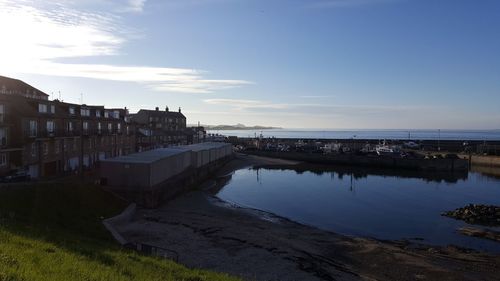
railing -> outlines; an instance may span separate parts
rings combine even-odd
[[[173,261],[178,262],[179,254],[175,251],[160,247],[147,244],[139,243],[129,243],[125,245],[123,245],[127,248],[131,249],[150,255],[157,256],[173,260]]]

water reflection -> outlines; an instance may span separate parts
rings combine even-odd
[[[476,172],[455,174],[451,173],[425,173],[413,171],[401,171],[367,168],[329,167],[313,165],[300,165],[302,166],[260,167],[236,171],[233,176],[222,180],[214,192],[223,200],[243,206],[266,211],[306,224],[348,235],[363,236],[392,240],[407,239],[415,239],[420,242],[443,245],[452,244],[482,250],[500,252],[500,243],[460,235],[455,231],[466,223],[441,216],[442,212],[461,207],[470,203],[500,205],[500,180]]]
[[[468,171],[456,171],[452,172],[442,171],[428,171],[388,169],[368,167],[350,166],[320,165],[309,164],[306,163],[297,165],[269,166],[257,166],[252,169],[258,170],[264,168],[270,170],[290,170],[294,171],[298,174],[309,172],[320,176],[326,174],[337,174],[341,180],[346,175],[355,179],[359,179],[366,178],[371,175],[389,177],[408,178],[421,179],[427,182],[437,182],[456,183],[459,181],[466,181],[468,177]],[[500,173],[498,175],[500,178]]]

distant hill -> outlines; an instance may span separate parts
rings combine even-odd
[[[258,126],[246,126],[242,124],[238,124],[234,125],[203,125],[206,129],[211,130],[255,130],[274,129],[283,129],[279,127],[262,126],[256,125]]]

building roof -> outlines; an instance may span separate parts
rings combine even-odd
[[[108,159],[103,160],[101,161],[106,162],[125,163],[123,164],[129,163],[133,164],[136,163],[145,164],[149,164],[172,156],[181,154],[189,152],[189,150],[183,149],[162,148],[156,149],[143,152],[126,155]]]
[[[8,94],[13,94],[26,96],[27,95],[33,95],[48,98],[49,95],[28,84],[23,81],[16,79],[3,76],[0,76],[0,94],[4,89],[6,90]]]
[[[206,142],[204,143],[200,143],[188,145],[177,146],[171,147],[174,149],[180,149],[198,152],[198,151],[209,150],[214,148],[218,148],[226,146],[230,146],[232,144],[227,143],[217,142]]]
[[[181,112],[171,111],[159,110],[155,110],[141,109],[136,113],[139,114],[148,114],[149,116],[162,117],[167,116],[171,116],[181,118],[186,118]]]

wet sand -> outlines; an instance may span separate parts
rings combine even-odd
[[[260,211],[237,207],[222,201],[213,196],[224,184],[225,176],[235,170],[251,166],[292,165],[298,162],[243,155],[239,155],[219,171],[217,180],[209,181],[198,190],[175,199],[155,210],[139,209],[131,222],[114,226],[129,241],[149,244],[178,252],[178,262],[190,267],[209,269],[239,276],[246,280],[500,280],[500,256],[452,247],[432,247],[401,241],[381,241],[373,239],[348,237],[301,224]]]

